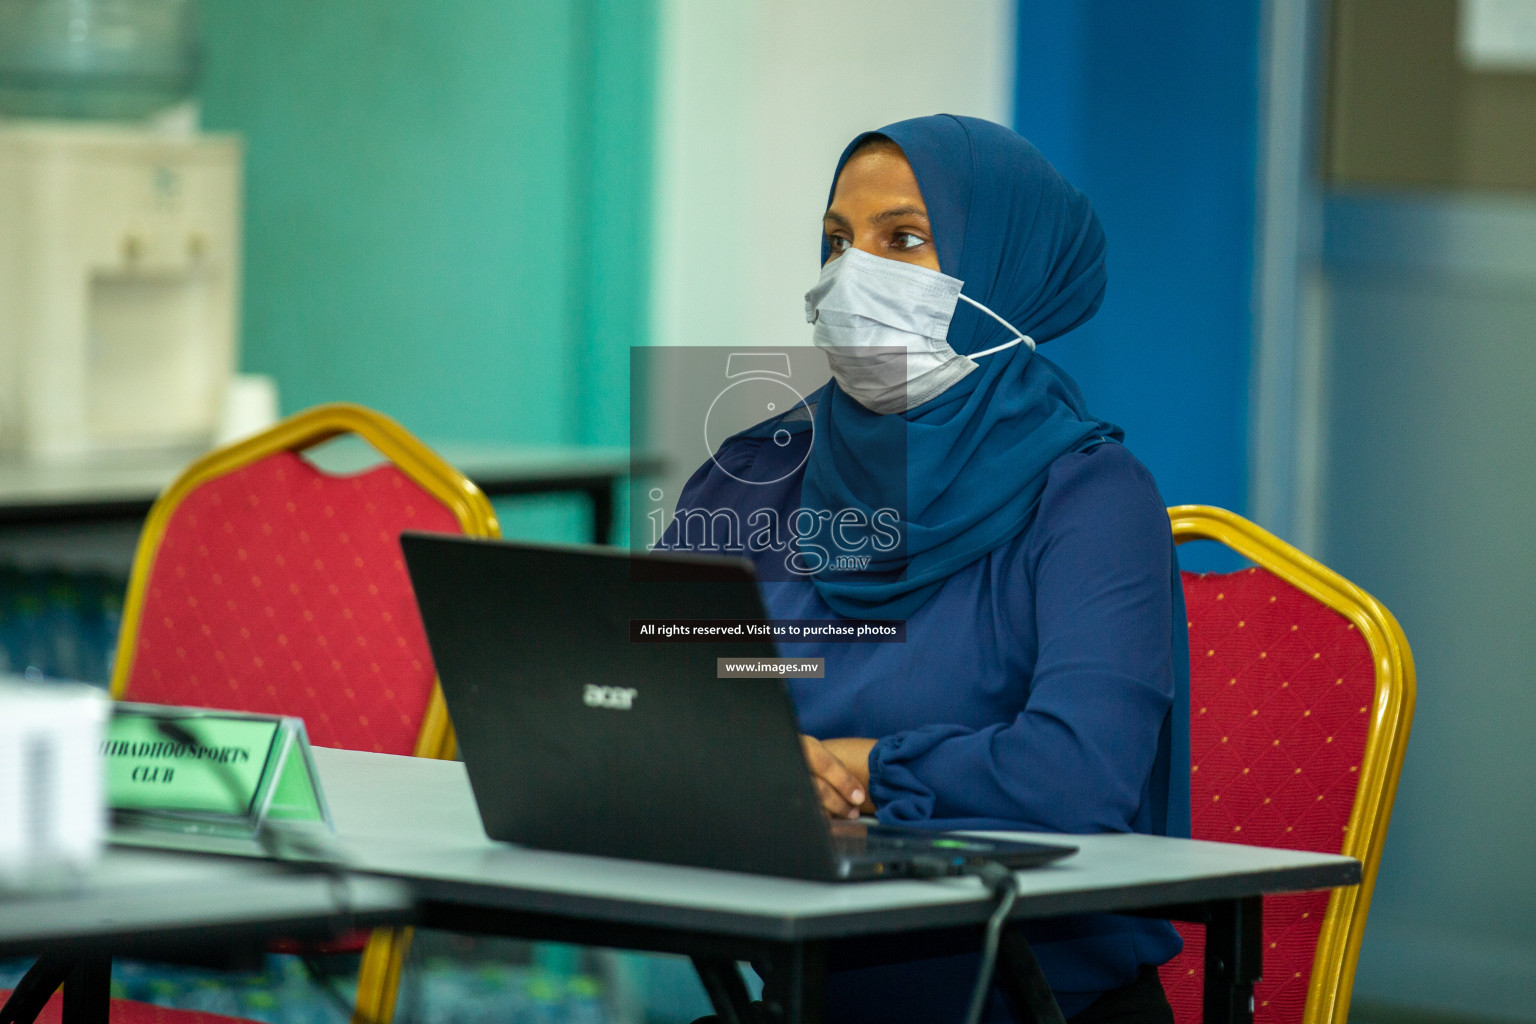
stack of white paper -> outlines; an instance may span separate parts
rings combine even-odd
[[[110,704],[103,692],[83,685],[26,683],[13,677],[0,677],[0,885],[15,887],[65,881],[89,868],[100,854],[105,828],[105,816],[100,749]]]

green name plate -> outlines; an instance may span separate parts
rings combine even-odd
[[[119,702],[115,706],[102,747],[108,803],[116,821],[130,826],[251,837],[268,821],[318,824],[329,829],[329,817],[313,764],[303,722],[298,718]]]

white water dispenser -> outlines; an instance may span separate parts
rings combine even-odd
[[[241,247],[242,148],[238,138],[98,122],[34,121],[0,120],[0,448],[36,460],[130,450],[207,447],[216,429],[236,359]]]

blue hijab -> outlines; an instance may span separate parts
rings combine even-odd
[[[1124,436],[1118,427],[1090,416],[1077,385],[1061,369],[1021,344],[978,360],[979,367],[943,394],[903,414],[873,414],[833,384],[819,391],[814,413],[815,437],[804,472],[801,506],[828,517],[853,508],[869,520],[879,508],[897,509],[902,521],[902,542],[883,554],[876,545],[855,545],[874,558],[864,572],[822,571],[813,582],[824,601],[842,616],[864,618],[904,618],[923,604],[947,577],[1029,528],[1052,464],[1059,456]],[[939,115],[901,121],[855,138],[843,153],[832,182],[857,147],[872,135],[884,136],[904,151],[927,206],[941,271],[964,282],[963,290],[1041,344],[1069,332],[1095,315],[1106,289],[1105,237],[1088,199],[1064,179],[1032,144],[1008,128],[970,117]],[[947,336],[952,349],[963,354],[982,351],[1014,338],[1003,326],[966,303],[958,303]],[[859,531],[845,527],[843,536],[854,545]],[[822,262],[830,255],[823,237]]]

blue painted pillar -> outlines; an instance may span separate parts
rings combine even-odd
[[[1152,469],[1168,503],[1198,502],[1245,510],[1259,100],[1260,3],[1256,0],[1203,0],[1199,2],[1096,0],[1020,0],[1014,125],[1092,198],[1109,238],[1109,291],[1095,321],[1042,349],[1078,379],[1095,413],[1125,426],[1128,446]]]

